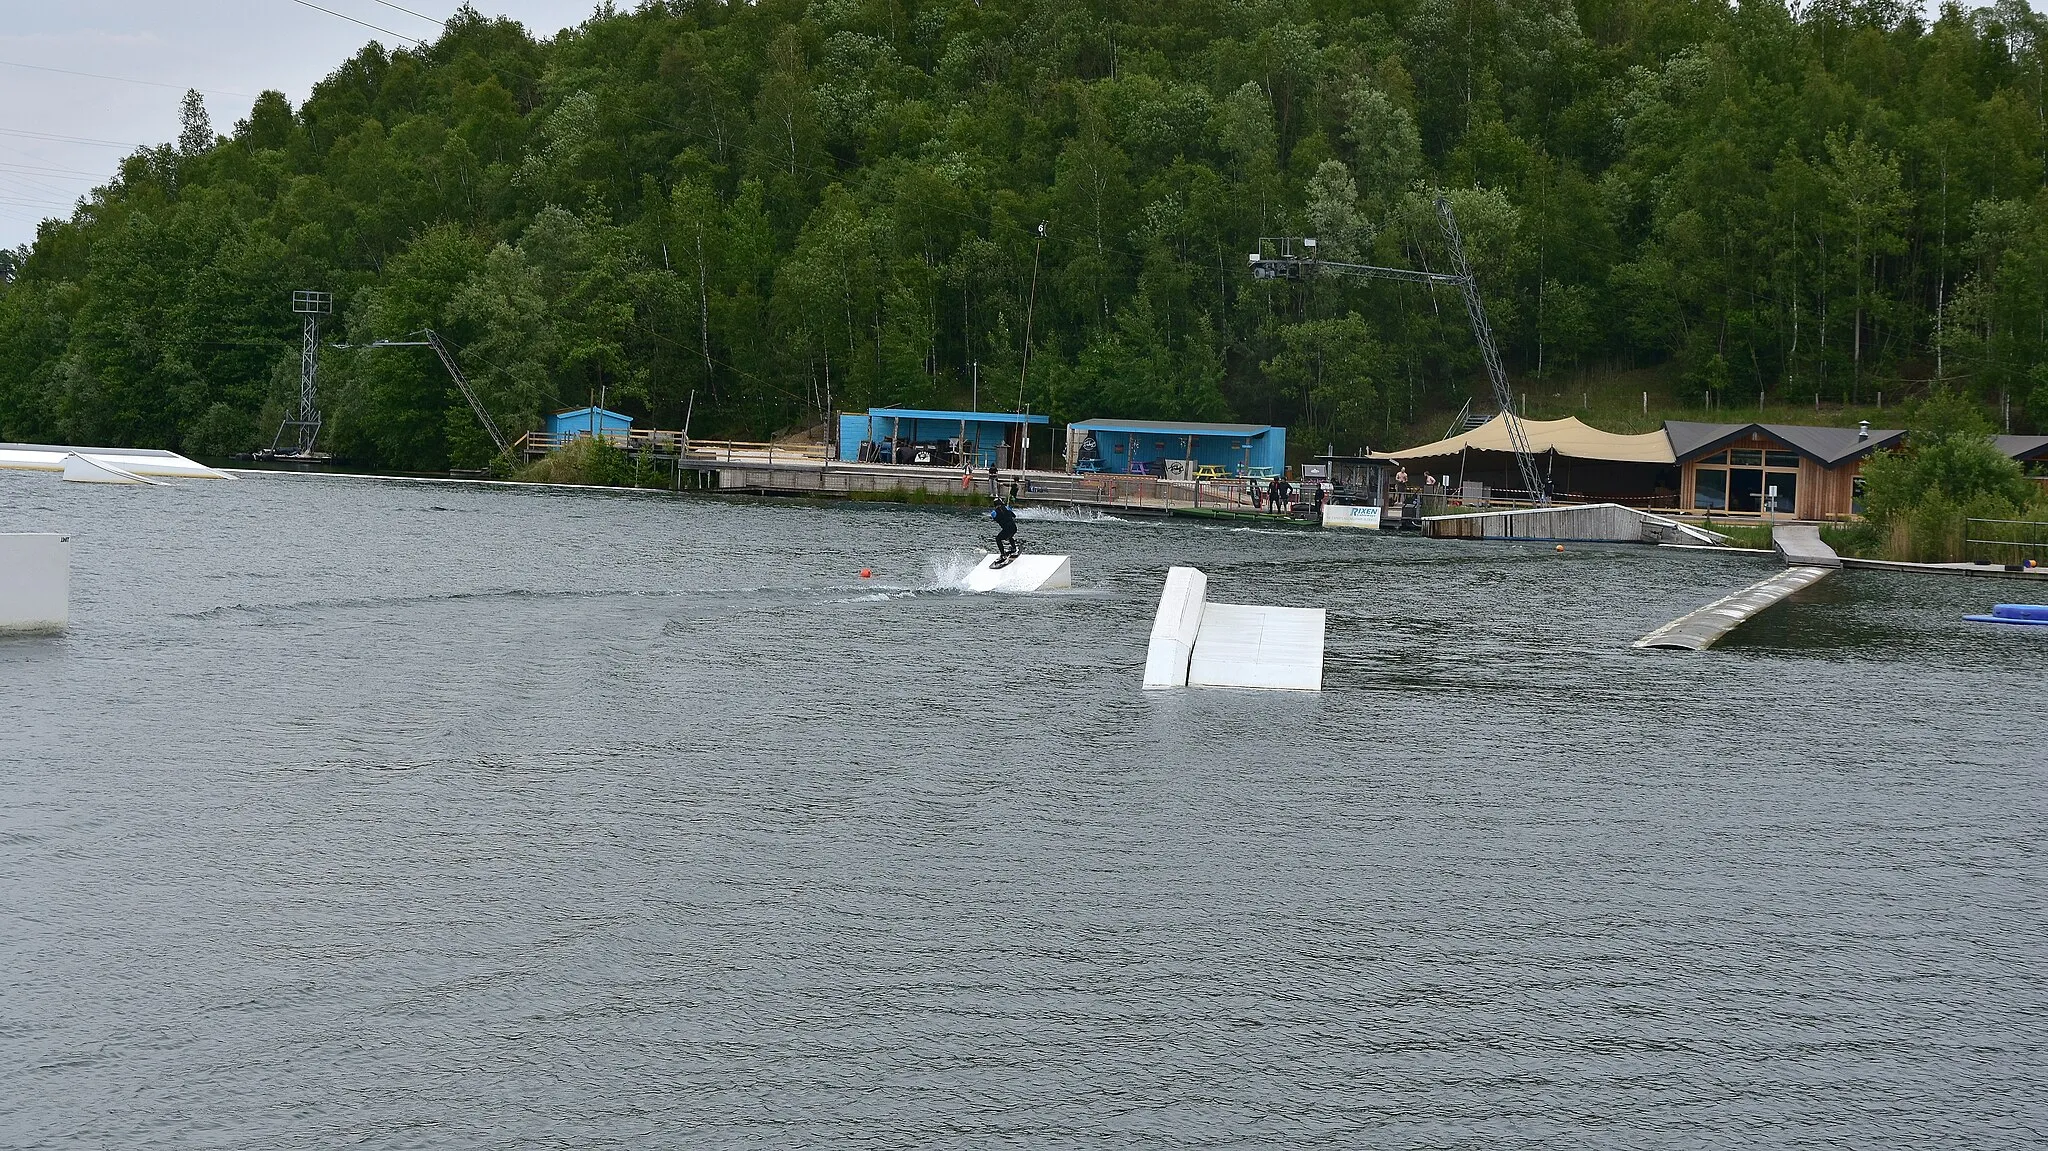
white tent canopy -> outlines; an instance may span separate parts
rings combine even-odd
[[[1593,428],[1572,417],[1554,420],[1528,420],[1502,413],[1481,426],[1454,437],[1391,452],[1372,453],[1374,458],[1404,462],[1455,456],[1468,451],[1511,452],[1515,450],[1507,420],[1518,420],[1531,453],[1541,454],[1549,452],[1578,459],[1612,462],[1655,464],[1672,464],[1677,461],[1668,436],[1663,430],[1635,435],[1622,435]]]

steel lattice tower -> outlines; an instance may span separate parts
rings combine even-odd
[[[332,299],[330,293],[303,290],[292,293],[292,311],[304,317],[299,405],[295,415],[288,415],[281,423],[272,445],[272,455],[310,456],[313,452],[322,421],[317,402],[318,343],[320,317],[331,313]],[[288,448],[284,445],[287,429],[294,430],[294,444]]]

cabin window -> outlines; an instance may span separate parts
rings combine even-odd
[[[1799,458],[1797,453],[1789,451],[1766,451],[1764,461],[1766,467],[1796,469],[1799,465]]]
[[[1763,465],[1763,451],[1759,449],[1737,449],[1730,452],[1730,462],[1736,467],[1758,467]]]
[[[1728,455],[1725,450],[1703,458],[1696,462],[1705,465],[1725,465],[1728,461]]]
[[[1693,507],[1702,510],[1726,510],[1729,472],[1721,469],[1701,468],[1696,471]]]
[[[1860,516],[1864,514],[1864,506],[1866,479],[1863,475],[1859,474],[1852,477],[1851,482],[1851,490],[1852,494],[1851,507],[1852,514]]]

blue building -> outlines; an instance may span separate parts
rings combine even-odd
[[[556,413],[547,417],[544,430],[560,442],[579,437],[596,437],[601,435],[610,440],[623,442],[629,436],[633,422],[629,416],[598,407],[585,407]]]
[[[1170,469],[1175,472],[1218,469],[1227,476],[1269,476],[1281,474],[1286,465],[1285,428],[1267,425],[1138,420],[1095,419],[1069,425],[1067,433],[1068,466],[1074,471],[1158,475],[1169,474],[1169,463],[1188,461]]]
[[[838,443],[838,459],[849,462],[907,463],[1009,469],[1022,467],[1030,444],[1030,428],[1050,423],[1044,415],[891,408],[872,408],[865,414],[841,413]]]

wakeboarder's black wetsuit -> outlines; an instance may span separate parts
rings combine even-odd
[[[989,515],[1000,525],[996,541],[999,556],[1014,557],[1018,552],[1015,544],[1016,518],[1014,513],[1007,505],[998,503]]]

